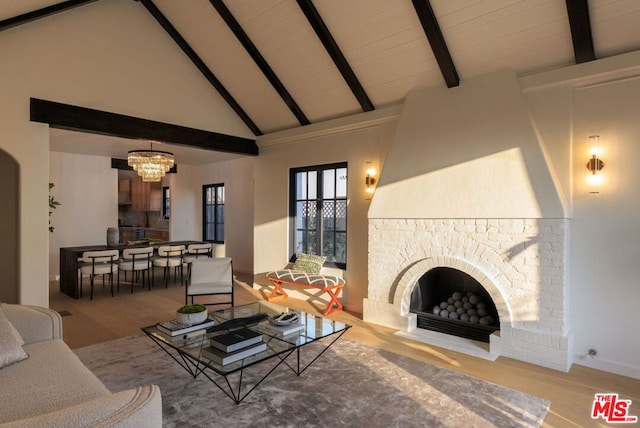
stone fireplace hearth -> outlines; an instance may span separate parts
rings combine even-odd
[[[570,222],[564,197],[555,182],[554,173],[546,158],[543,144],[539,140],[516,76],[512,72],[503,71],[472,79],[455,89],[436,87],[410,93],[407,98],[369,210],[368,296],[363,305],[364,321],[397,328],[400,334],[420,341],[489,359],[505,356],[564,371],[571,367],[573,355],[569,310],[569,288],[568,255]],[[412,294],[425,274],[434,268],[452,268],[467,274],[489,294],[499,317],[499,330],[490,334],[488,344],[417,328],[416,314],[411,312]]]

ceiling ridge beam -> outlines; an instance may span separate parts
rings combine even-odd
[[[244,31],[241,26],[221,0],[210,0],[210,2],[253,60],[298,120],[301,125],[306,125],[311,124],[309,120],[287,90],[276,74]]]
[[[412,0],[413,5],[429,42],[432,50],[440,69],[448,88],[459,86],[459,77],[451,56],[434,13],[429,0]]]
[[[566,0],[567,15],[569,22],[574,50],[575,62],[578,64],[591,61],[596,59],[591,28],[590,18],[589,13],[588,0]]]
[[[97,1],[98,0],[70,0],[55,4],[10,18],[0,21],[0,31],[2,31],[24,24],[62,12],[79,6]]]
[[[339,47],[319,13],[313,4],[311,0],[296,0],[301,9],[320,40],[355,97],[359,103],[363,111],[367,112],[375,109],[375,108]]]
[[[112,136],[133,139],[150,140],[207,150],[252,155],[259,155],[259,150],[255,140],[209,131],[161,122],[88,108],[39,99],[30,98],[30,120],[34,122],[46,123],[53,128],[87,132],[95,134]]]
[[[135,0],[141,2],[149,12],[187,56],[203,75],[217,91],[255,135],[263,135],[263,133],[231,95],[204,62],[196,53],[170,22],[155,5],[152,0]]]

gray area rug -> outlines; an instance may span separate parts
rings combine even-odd
[[[74,350],[80,359],[114,392],[146,384],[158,384],[162,394],[164,427],[245,427],[324,427],[328,426],[411,427],[539,427],[550,406],[548,401],[455,372],[342,338],[299,377],[282,364],[238,406],[204,376],[194,379],[147,337],[129,337]],[[260,363],[244,373],[243,382],[251,383],[257,374],[268,368]]]

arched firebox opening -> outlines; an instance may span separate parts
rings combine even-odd
[[[411,293],[410,312],[417,314],[417,327],[479,341],[489,343],[489,336],[500,329],[500,322],[496,307],[491,297],[484,287],[476,280],[466,273],[457,269],[446,267],[436,267],[425,273],[418,281]]]

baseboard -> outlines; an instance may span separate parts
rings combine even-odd
[[[598,358],[590,358],[582,356],[580,357],[575,357],[574,364],[583,366],[607,372],[640,380],[640,367],[632,366]]]

